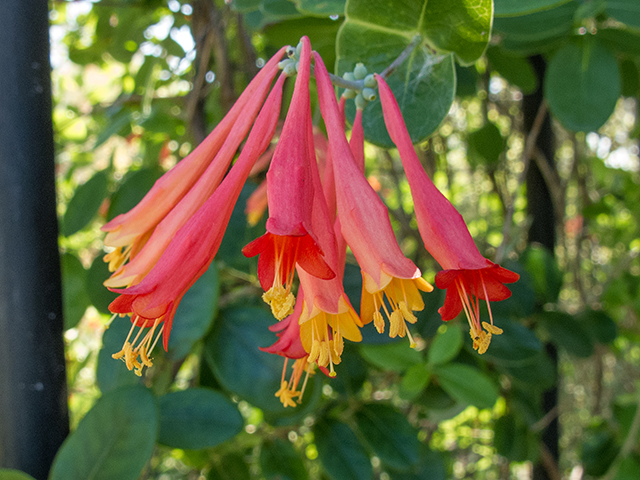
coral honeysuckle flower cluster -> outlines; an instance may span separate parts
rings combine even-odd
[[[263,297],[278,322],[270,328],[279,337],[274,344],[261,350],[286,357],[280,389],[276,393],[285,407],[297,405],[314,366],[334,377],[346,340],[357,342],[362,339],[360,328],[372,321],[379,334],[387,330],[390,337],[408,337],[411,347],[416,346],[408,325],[416,322],[415,312],[425,308],[421,293],[433,290],[415,264],[403,255],[392,229],[387,209],[365,178],[362,111],[367,100],[374,100],[377,86],[387,128],[399,152],[412,193],[419,230],[428,251],[443,268],[435,277],[436,286],[447,291],[444,306],[438,309],[444,321],[453,319],[464,309],[476,351],[485,353],[492,336],[503,332],[494,324],[489,303],[509,298],[511,292],[503,284],[517,281],[518,275],[487,260],[479,253],[460,214],[433,184],[419,162],[394,95],[381,75],[367,75],[360,64],[351,76],[365,81],[361,93],[347,89],[338,103],[328,70],[305,36],[297,47],[283,47],[260,71],[221,122],[195,150],[162,177],[135,208],[104,225],[105,245],[114,249],[104,257],[113,273],[104,285],[119,295],[109,307],[115,315],[130,315],[132,326],[121,351],[113,355],[137,373],[152,365],[151,353],[161,336],[166,351],[173,319],[181,298],[213,261],[244,183],[252,172],[268,167],[265,184],[256,190],[247,204],[248,219],[254,223],[269,206],[265,233],[242,249],[246,257],[258,256],[258,279],[265,292]],[[359,315],[342,288],[347,247],[354,254],[364,278]],[[309,86],[313,62],[319,106],[328,137],[313,126]],[[293,96],[283,124],[278,125],[284,81],[295,76]],[[345,101],[355,96],[357,112],[349,143],[345,135]],[[490,321],[480,322],[480,300],[487,301]],[[287,360],[295,362],[287,379]],[[275,147],[270,146],[278,129],[279,135]],[[296,273],[299,285],[294,297]]]

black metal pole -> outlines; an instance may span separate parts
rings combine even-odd
[[[39,480],[46,479],[54,456],[68,432],[68,420],[64,355],[60,266],[57,242],[58,230],[55,205],[54,158],[52,125],[47,0],[3,0],[0,4],[0,467],[23,470]]]

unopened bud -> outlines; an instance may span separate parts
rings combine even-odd
[[[302,50],[303,45],[302,41],[300,41],[297,46],[295,52],[297,57],[300,58]]]
[[[364,86],[369,88],[373,88],[377,87],[377,82],[373,74],[368,74],[364,79]]]
[[[355,98],[355,103],[356,107],[358,110],[362,110],[366,107],[367,103],[365,99],[362,94],[358,94]]]
[[[371,88],[364,88],[362,91],[362,95],[366,101],[373,101],[377,98],[376,91]]]
[[[348,81],[352,82],[356,81],[355,77],[353,73],[354,72],[346,72],[343,74],[343,78]]]
[[[363,63],[358,63],[355,68],[353,72],[355,77],[357,80],[361,80],[365,78],[367,74],[367,69]]]
[[[343,93],[342,96],[346,98],[347,99],[352,99],[356,97],[357,93],[355,90],[350,89],[346,89]]]
[[[296,48],[289,46],[286,51],[288,57],[293,58],[296,54]]]
[[[294,62],[290,62],[284,67],[283,71],[286,75],[290,77],[293,76],[297,73],[296,66]]]

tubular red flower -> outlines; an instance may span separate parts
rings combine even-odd
[[[110,306],[112,313],[131,314],[133,322],[137,322],[142,327],[157,326],[163,322],[163,346],[167,349],[172,318],[183,295],[208,267],[218,250],[236,201],[253,164],[268,146],[274,133],[280,110],[283,83],[285,76],[281,75],[265,103],[236,163],[217,189],[176,234],[156,264],[140,283],[117,292],[121,294]],[[122,351],[115,355],[124,358],[128,366],[135,364],[138,355],[142,358],[148,357],[149,351],[147,343],[135,346],[135,341],[128,345],[127,339]]]
[[[375,319],[376,328],[380,331],[384,328],[384,321],[378,309],[383,308],[392,327],[390,334],[404,336],[408,331],[404,322],[414,323],[416,318],[411,311],[424,309],[424,305],[418,290],[429,291],[433,288],[422,279],[420,270],[402,254],[392,229],[386,207],[369,185],[356,163],[341,126],[341,119],[333,88],[326,69],[319,55],[314,52],[316,77],[320,107],[327,130],[335,180],[338,216],[340,220],[342,234],[355,256],[362,270],[363,280],[361,315],[364,324]],[[385,309],[385,295],[391,306],[391,312]]]
[[[272,83],[273,76],[269,75],[265,77],[258,87],[252,101],[247,104],[244,110],[244,115],[236,121],[234,126],[214,159],[192,187],[163,219],[159,222],[142,248],[131,260],[116,271],[104,284],[108,287],[125,287],[139,283],[153,267],[161,256],[176,233],[217,188],[225,174],[240,144],[249,131],[260,109]]]
[[[419,162],[395,97],[382,77],[376,75],[386,125],[391,138],[398,149],[412,194],[418,227],[426,248],[444,270],[436,274],[436,287],[447,290],[445,305],[438,310],[445,321],[455,318],[464,308],[470,327],[470,333],[474,341],[474,347],[483,354],[489,346],[492,334],[502,333],[501,329],[494,326],[489,302],[507,299],[512,294],[503,283],[512,283],[518,280],[518,274],[505,269],[483,257],[478,250],[460,214],[455,208],[433,184]],[[486,300],[491,323],[480,322],[479,300]]]
[[[299,264],[306,271],[315,276],[326,279],[335,278],[335,273],[325,261],[312,226],[313,188],[311,181],[311,162],[310,153],[313,143],[309,89],[310,63],[310,41],[303,36],[298,72],[291,104],[267,174],[269,217],[266,225],[267,233],[244,247],[243,252],[248,258],[259,254],[258,276],[265,293],[263,299],[270,304],[275,318],[282,319],[291,313],[295,301],[291,290],[295,265]]]
[[[265,78],[273,78],[278,70],[278,64],[286,47],[282,47],[259,72],[224,118],[199,146],[173,168],[159,179],[139,204],[130,211],[115,218],[102,227],[103,231],[109,232],[104,241],[105,245],[117,247],[118,252],[122,247],[134,244],[138,238],[143,237],[148,234],[190,189],[205,170],[220,148],[239,117],[243,114],[247,104],[253,101],[257,91]],[[112,258],[118,257],[115,253]],[[123,251],[119,254],[125,255]]]

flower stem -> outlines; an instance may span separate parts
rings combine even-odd
[[[383,72],[379,74],[381,77],[386,78],[394,72],[411,54],[416,47],[420,44],[422,37],[418,34],[416,34],[408,45],[400,54]],[[364,80],[350,81],[333,74],[329,74],[329,76],[333,85],[342,88],[354,90],[360,92],[364,87]],[[312,74],[313,72],[313,65],[312,67]]]

